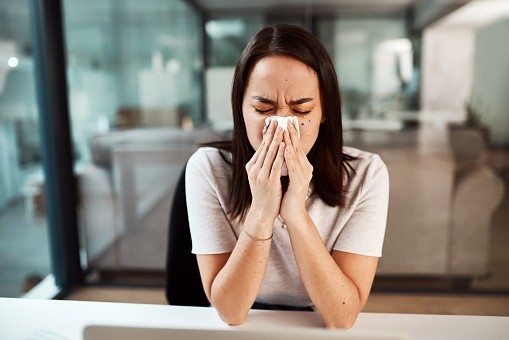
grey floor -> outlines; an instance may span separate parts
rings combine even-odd
[[[45,218],[34,216],[26,206],[24,201],[20,200],[12,203],[0,213],[0,296],[5,297],[17,297],[22,295],[23,282],[30,276],[38,276],[42,278],[50,273],[50,259],[47,226]]]

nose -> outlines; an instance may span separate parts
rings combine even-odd
[[[286,107],[278,108],[276,111],[276,115],[280,117],[289,117],[293,115],[293,114],[289,106],[284,106]]]

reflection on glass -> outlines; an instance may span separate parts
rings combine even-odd
[[[122,1],[96,1],[95,6],[76,0],[65,0],[65,33],[67,49],[69,96],[73,136],[76,153],[76,174],[79,180],[79,216],[82,263],[84,268],[101,273],[137,270],[162,272],[164,268],[169,211],[173,190],[184,164],[197,147],[198,142],[222,137],[204,125],[202,83],[203,65],[201,17],[186,1],[176,0]]]
[[[36,104],[33,59],[31,52],[31,43],[28,6],[27,2],[16,2],[1,0],[0,5],[0,297],[18,297],[29,291],[50,273],[50,262],[44,196],[44,180],[42,172],[40,145],[38,126],[38,113]]]
[[[409,110],[411,97],[416,94],[418,81],[414,64],[414,52],[405,27],[405,19],[396,17],[391,19],[340,18],[322,23],[321,30],[326,31],[332,31],[334,38],[329,40],[329,47],[338,71],[340,84],[343,91],[345,110],[345,116],[351,119],[368,119],[383,118],[392,111]]]
[[[265,18],[258,16],[234,18],[216,18],[208,20],[205,25],[208,50],[208,56],[207,65],[210,67],[230,67],[235,65],[242,51],[249,40],[265,23]]]
[[[507,188],[507,128],[505,110],[508,98],[499,92],[507,88],[507,70],[500,56],[509,55],[499,42],[507,35],[507,18],[477,31],[478,40],[467,42],[475,51],[474,63],[462,68],[457,61],[473,55],[457,52],[465,36],[437,34],[433,40],[408,35],[406,18],[398,15],[391,17],[314,17],[317,34],[327,46],[337,69],[344,102],[345,144],[379,153],[387,164],[391,177],[391,195],[385,248],[378,276],[461,278],[474,287],[509,288],[509,276],[496,265],[508,253],[500,247],[507,221],[507,192],[499,196],[500,186]],[[183,165],[199,141],[222,138],[220,131],[231,129],[230,87],[235,64],[248,39],[271,19],[260,15],[209,19],[205,24],[205,37],[202,37],[202,18],[186,1],[149,0],[142,2],[95,1],[94,6],[75,0],[65,0],[65,30],[67,49],[69,100],[80,190],[79,218],[84,267],[101,272],[127,270],[163,272],[169,209],[175,182]],[[471,82],[495,113],[483,113],[483,119],[492,134],[491,140],[479,139],[465,143],[456,138],[451,123],[464,124],[464,102]],[[479,163],[461,173],[463,162],[473,150],[465,145],[476,145]],[[472,190],[480,197],[490,197],[477,204],[464,192],[471,184],[470,180],[488,183]],[[481,222],[466,218],[474,206],[482,210],[475,215]],[[203,39],[207,39],[207,61],[202,60]],[[206,93],[202,92],[201,77],[206,82]],[[495,151],[490,147],[494,140],[500,148]],[[462,218],[473,224],[465,229]]]

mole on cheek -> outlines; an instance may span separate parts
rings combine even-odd
[[[304,124],[305,123],[301,123],[302,127]]]

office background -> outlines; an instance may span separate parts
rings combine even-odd
[[[509,223],[508,176],[509,157],[508,66],[509,48],[504,42],[509,33],[509,1],[428,1],[422,0],[362,1],[264,1],[255,3],[219,1],[149,0],[61,1],[63,51],[45,51],[44,20],[38,23],[35,15],[54,15],[55,8],[42,6],[40,1],[0,2],[0,296],[22,296],[38,285],[56,284],[56,291],[70,292],[79,284],[139,287],[159,287],[163,286],[168,217],[175,181],[186,159],[203,140],[227,138],[231,127],[229,96],[233,68],[240,53],[251,36],[265,24],[280,22],[302,25],[320,37],[335,62],[344,101],[345,143],[382,154],[391,172],[391,204],[387,238],[375,290],[397,292],[402,291],[507,294],[509,290]],[[65,94],[63,113],[70,121],[59,126],[68,132],[70,157],[64,164],[52,164],[72,173],[75,215],[73,223],[54,222],[49,211],[61,209],[62,196],[50,194],[47,172],[49,159],[43,159],[53,132],[44,124],[48,119],[63,123],[55,113],[42,110],[39,96],[53,78],[40,76],[41,54],[61,58],[58,71],[66,78],[64,91],[47,95],[59,102]],[[71,227],[78,241],[77,247],[62,246]],[[70,274],[73,263],[79,267],[78,274]]]

